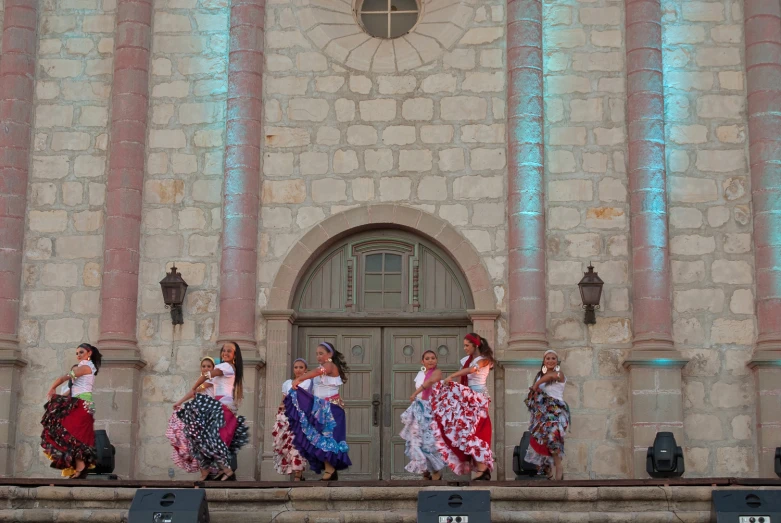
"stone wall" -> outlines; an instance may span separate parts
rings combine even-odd
[[[684,412],[688,470],[691,475],[740,476],[756,473],[755,384],[748,364],[755,339],[753,257],[747,146],[747,127],[742,2],[670,2],[664,4],[665,79],[668,182],[674,313],[674,338],[677,348],[691,361],[684,369]]]
[[[479,252],[491,278],[499,316],[496,337],[500,357],[507,344],[506,117],[506,3],[457,0],[430,3],[419,30],[391,44],[376,45],[357,30],[345,36],[336,27],[352,16],[345,1],[319,12],[301,0],[267,0],[262,187],[258,267],[258,346],[267,347],[262,310],[267,308],[272,283],[292,245],[332,214],[372,202],[400,203],[430,212],[452,224]],[[700,2],[671,0],[663,3],[669,221],[675,345],[691,362],[682,370],[688,476],[757,474],[753,375],[746,366],[754,341],[754,292],[741,1]],[[622,2],[569,0],[544,5],[545,144],[547,204],[548,338],[564,359],[574,423],[567,444],[567,475],[571,478],[628,477],[631,457],[630,394],[624,367],[632,339],[630,235],[628,198],[624,13]],[[194,380],[201,355],[215,353],[219,289],[221,214],[226,109],[229,0],[157,0],[154,15],[137,336],[143,360],[137,469],[141,478],[167,478],[170,448],[163,434],[171,406]],[[29,364],[22,372],[21,412],[39,412],[50,381],[70,366],[77,343],[97,340],[102,262],[108,104],[111,86],[115,6],[112,0],[64,0],[43,3],[40,14],[35,114],[23,276],[23,306],[19,326],[21,349]],[[39,416],[19,416],[16,475],[48,475],[48,465],[39,451]],[[173,330],[157,284],[174,260],[189,284],[184,325]],[[585,327],[576,285],[590,260],[606,283],[596,326]],[[523,390],[527,384],[507,384],[505,388]]]
[[[567,451],[567,472],[570,477],[615,477],[628,475],[629,469],[630,426],[627,374],[620,364],[628,353],[632,334],[629,295],[629,207],[627,199],[624,46],[623,36],[624,16],[621,4],[602,0],[583,5],[573,2],[544,4],[545,131],[547,191],[547,263],[549,342],[554,349],[564,349],[564,370],[569,377],[566,398],[573,410],[572,432]],[[584,324],[578,284],[590,260],[605,283],[597,324],[589,327]]]
[[[99,302],[103,256],[103,222],[104,218],[108,104],[112,82],[112,56],[116,6],[113,0],[65,0],[61,2],[44,2],[40,10],[32,155],[29,185],[22,289],[23,299],[19,328],[22,353],[28,364],[23,373],[19,408],[22,413],[38,413],[54,376],[62,375],[74,360],[76,346],[83,341],[96,342],[98,334]],[[40,451],[40,418],[36,415],[20,415],[16,463],[16,475],[39,475],[46,472],[48,464]]]

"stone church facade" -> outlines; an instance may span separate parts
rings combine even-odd
[[[252,426],[252,443],[240,452],[239,478],[278,480],[271,462],[270,431],[292,360],[329,338],[346,354],[354,372],[345,393],[356,480],[404,477],[397,422],[423,349],[436,349],[444,366],[457,364],[462,334],[474,330],[492,342],[500,363],[490,378],[498,477],[512,478],[511,458],[528,418],[522,403],[546,347],[562,357],[573,424],[566,442],[568,479],[645,477],[645,449],[658,431],[672,431],[685,450],[687,477],[770,476],[774,449],[781,444],[781,197],[781,3],[777,0],[664,1],[390,0],[417,19],[409,33],[393,39],[371,37],[361,2],[339,0],[0,0],[0,353],[0,475],[25,477],[51,474],[39,447],[40,415],[50,382],[72,365],[75,346],[94,342],[106,355],[96,383],[96,428],[105,428],[117,449],[117,472],[126,478],[163,479],[172,465],[164,432],[173,405],[197,377],[199,359],[230,339],[240,342],[245,360],[245,400],[240,409]],[[174,263],[189,285],[182,326],[173,327],[157,284]],[[590,262],[605,283],[596,325],[585,326],[577,284]]]

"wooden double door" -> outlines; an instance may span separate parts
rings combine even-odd
[[[433,349],[438,355],[440,368],[445,372],[456,370],[463,355],[463,337],[467,331],[466,327],[370,327],[298,327],[297,357],[303,357],[312,365],[316,364],[315,350],[319,343],[327,340],[345,355],[349,368],[348,380],[341,392],[345,404],[349,455],[353,465],[339,477],[352,480],[400,479],[413,476],[403,469],[408,462],[404,453],[405,443],[399,436],[402,427],[400,417],[410,404],[409,398],[415,389],[414,378],[420,370],[422,352]]]

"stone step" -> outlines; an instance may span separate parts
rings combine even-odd
[[[714,487],[701,486],[587,487],[490,487],[492,507],[492,521],[511,523],[533,522],[572,523],[667,523],[709,523],[711,495]],[[440,490],[486,490],[486,487],[407,487],[389,488],[367,487],[313,487],[287,488],[205,488],[211,519],[216,523],[272,522],[281,523],[412,523],[417,520],[417,499],[419,491]],[[136,492],[136,488],[94,487],[28,487],[0,486],[0,522],[88,522],[110,523],[127,522],[129,505]],[[764,489],[781,490],[781,487],[758,487]]]

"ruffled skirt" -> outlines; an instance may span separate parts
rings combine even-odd
[[[328,462],[337,470],[343,470],[352,465],[348,455],[349,448],[346,442],[346,425],[344,409],[338,405],[314,396],[307,391],[300,388],[291,391],[284,399],[285,415],[289,424],[289,428],[293,435],[293,445],[302,457],[308,461],[311,470],[316,473],[320,473],[324,467],[324,462]]]
[[[409,472],[419,474],[427,472],[436,472],[445,467],[445,463],[438,449],[434,431],[431,427],[433,419],[430,402],[420,399],[416,399],[401,416],[403,427],[399,436],[406,441],[405,454],[410,461],[404,468]]]
[[[531,439],[525,458],[527,462],[538,465],[546,474],[553,464],[553,456],[564,457],[564,436],[568,429],[570,421],[570,411],[566,402],[553,398],[544,392],[531,390],[525,402],[531,414],[529,428]]]
[[[272,431],[275,469],[280,475],[287,475],[305,470],[305,461],[293,444],[294,435],[290,428],[288,420],[284,410],[284,405],[281,405],[278,411],[275,424]]]
[[[87,468],[94,468],[97,460],[95,444],[94,421],[94,408],[92,402],[66,396],[56,395],[45,404],[45,412],[41,421],[43,428],[41,438],[41,445],[45,454],[51,461],[51,467],[62,470],[64,475],[70,475],[76,467],[76,459],[84,462]]]
[[[471,472],[471,460],[485,464],[492,471],[494,467],[494,460],[491,448],[491,439],[492,427],[489,415],[490,397],[486,394],[477,392],[458,383],[447,382],[435,386],[431,401],[433,420],[431,425],[439,452],[446,463],[456,474],[462,475]]]
[[[229,468],[231,456],[249,442],[248,429],[243,416],[237,416],[225,405],[216,399],[202,394],[196,394],[194,399],[184,404],[175,414],[181,422],[182,426],[175,424],[173,430],[175,439],[171,441],[178,459],[174,458],[174,462],[189,472],[195,463],[199,469]],[[182,440],[182,433],[190,448],[183,445],[177,446]]]

